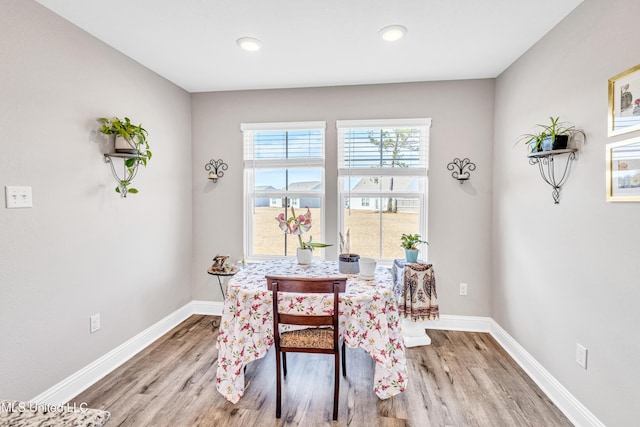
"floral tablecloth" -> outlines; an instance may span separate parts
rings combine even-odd
[[[298,277],[326,277],[345,276],[338,272],[337,262],[315,261],[309,265],[300,265],[294,260],[275,260],[256,264],[242,270],[229,281],[216,348],[219,350],[216,383],[217,390],[232,403],[237,403],[244,393],[244,367],[248,362],[264,357],[274,343],[272,303],[272,292],[267,290],[265,274]],[[340,333],[346,345],[353,348],[362,347],[375,361],[374,391],[379,398],[386,399],[404,391],[407,383],[407,369],[404,344],[400,329],[396,300],[393,291],[393,280],[388,268],[377,267],[374,280],[364,280],[355,275],[347,275],[346,293],[340,295],[339,308]],[[315,295],[300,295],[294,298],[278,301],[282,310],[300,313],[321,313],[326,307],[323,297]]]

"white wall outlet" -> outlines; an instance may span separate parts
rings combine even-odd
[[[28,208],[32,207],[32,188],[29,186],[5,186],[5,190],[6,208]]]
[[[467,294],[468,288],[468,284],[466,283],[460,283],[459,286],[459,295],[466,296]]]
[[[101,327],[100,322],[100,313],[90,316],[90,333],[94,333],[98,331]]]
[[[576,347],[576,360],[577,364],[581,366],[582,368],[587,369],[587,357],[588,349],[578,343]]]

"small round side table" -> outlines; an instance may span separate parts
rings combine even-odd
[[[216,276],[219,284],[219,286],[223,296],[223,304],[226,297],[226,294],[222,284],[221,277],[231,277],[235,275],[240,270],[236,269],[235,270],[226,272],[224,271],[214,271],[208,270],[207,273],[211,275]],[[219,320],[213,319],[212,324],[213,328],[217,328],[219,325]]]

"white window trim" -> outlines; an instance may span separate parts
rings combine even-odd
[[[307,121],[305,122],[280,122],[258,123],[243,123],[239,126],[242,132],[311,130],[321,130],[323,134],[323,143],[322,158],[298,159],[249,159],[244,158],[244,173],[245,181],[243,190],[244,194],[243,201],[243,212],[244,254],[247,262],[257,262],[277,258],[283,258],[285,255],[259,255],[253,254],[253,222],[249,220],[249,212],[253,212],[255,197],[281,198],[286,197],[292,198],[309,197],[319,198],[323,226],[320,241],[324,242],[327,227],[326,219],[327,215],[326,208],[326,183],[325,170],[326,144],[326,121]],[[313,167],[321,169],[322,190],[315,190],[303,192],[291,191],[287,192],[273,191],[257,191],[251,192],[250,187],[254,186],[253,170],[259,168],[278,168],[276,167],[293,168]],[[245,136],[243,133],[243,156],[247,155],[245,144]],[[324,249],[320,248],[317,251],[324,260],[325,253]],[[247,168],[252,169],[248,180]],[[273,226],[278,227],[275,219]]]
[[[336,120],[337,140],[338,178],[337,182],[338,208],[338,222],[337,226],[339,231],[343,230],[344,224],[345,198],[368,197],[372,198],[399,197],[416,198],[420,201],[419,210],[419,234],[427,241],[428,203],[428,181],[430,130],[432,120],[428,118],[412,118],[408,119],[383,119],[361,120]],[[348,129],[404,128],[421,127],[426,128],[425,142],[426,146],[426,167],[393,168],[347,168],[340,164],[342,143],[341,138],[341,131]],[[424,191],[416,192],[345,192],[342,183],[341,179],[349,176],[425,176],[425,186]],[[393,260],[384,258],[378,260],[384,265],[390,264]]]

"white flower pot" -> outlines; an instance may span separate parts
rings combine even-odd
[[[136,154],[136,150],[134,146],[131,144],[124,138],[122,136],[116,135],[115,140],[115,152],[119,153],[123,153]]]
[[[311,264],[312,262],[313,257],[313,253],[311,249],[309,249],[297,248],[297,256],[298,264],[305,265]]]

